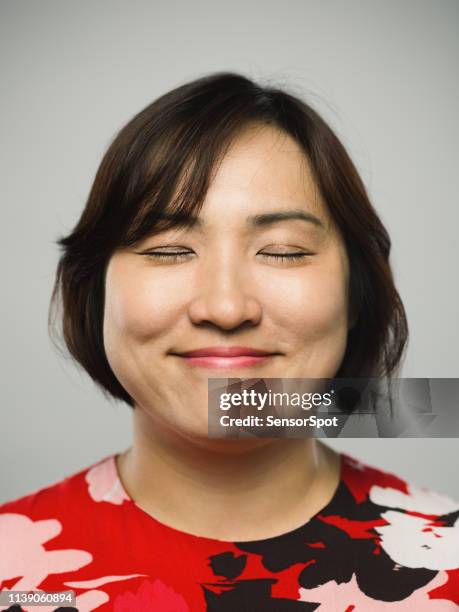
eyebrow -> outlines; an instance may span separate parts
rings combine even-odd
[[[260,214],[247,217],[246,221],[247,225],[255,228],[268,226],[280,222],[291,220],[301,220],[324,229],[324,225],[320,219],[311,213],[301,210],[294,209]],[[177,215],[166,213],[162,213],[159,220],[175,220],[174,225],[186,227],[198,227],[200,228],[204,226],[202,219],[194,215]]]
[[[247,218],[248,224],[257,227],[269,225],[279,222],[293,219],[307,222],[323,228],[323,224],[318,217],[308,212],[300,210],[288,210],[286,211],[280,211],[256,215]]]

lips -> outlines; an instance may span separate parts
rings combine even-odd
[[[217,346],[214,347],[208,347],[180,353],[181,356],[188,357],[228,357],[230,358],[244,356],[264,356],[274,353],[248,347],[236,346],[231,347]]]
[[[213,346],[184,352],[175,354],[182,358],[190,365],[199,366],[209,368],[234,368],[249,367],[264,363],[271,357],[280,354],[250,347],[236,346],[229,347],[219,346]]]

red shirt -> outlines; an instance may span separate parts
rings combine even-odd
[[[408,483],[396,476],[364,464],[342,453],[340,483],[331,501],[317,514],[300,527],[277,537],[249,542],[229,542],[191,535],[161,523],[143,510],[128,496],[119,479],[114,454],[63,480],[0,506],[0,590],[75,591],[77,611],[123,612],[276,611],[385,612],[444,612],[459,610],[459,504],[448,497]],[[12,611],[51,612],[60,609],[55,606],[27,607],[0,607]]]

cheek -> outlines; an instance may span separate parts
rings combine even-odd
[[[272,315],[281,326],[299,337],[313,340],[332,334],[340,334],[347,333],[347,306],[348,300],[347,277],[345,265],[340,260],[321,264],[314,264],[277,280],[276,284],[271,284],[269,294],[269,302],[272,307]]]
[[[113,342],[117,339],[127,342],[140,344],[157,338],[169,328],[177,317],[177,313],[180,309],[180,301],[176,291],[171,294],[166,282],[161,282],[161,279],[156,278],[154,284],[148,274],[132,271],[128,274],[107,275],[106,284],[104,322],[104,336],[106,343]]]

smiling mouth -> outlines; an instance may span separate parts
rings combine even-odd
[[[226,368],[224,369],[232,368],[251,367],[265,362],[273,355],[269,355],[265,356],[254,356],[224,357],[219,357],[215,356],[211,357],[183,357],[184,360],[190,365],[212,368]]]
[[[209,347],[204,349],[199,349],[182,353],[172,353],[176,356],[181,358],[187,365],[213,369],[224,369],[253,367],[259,365],[264,364],[271,358],[280,354],[246,347]]]

